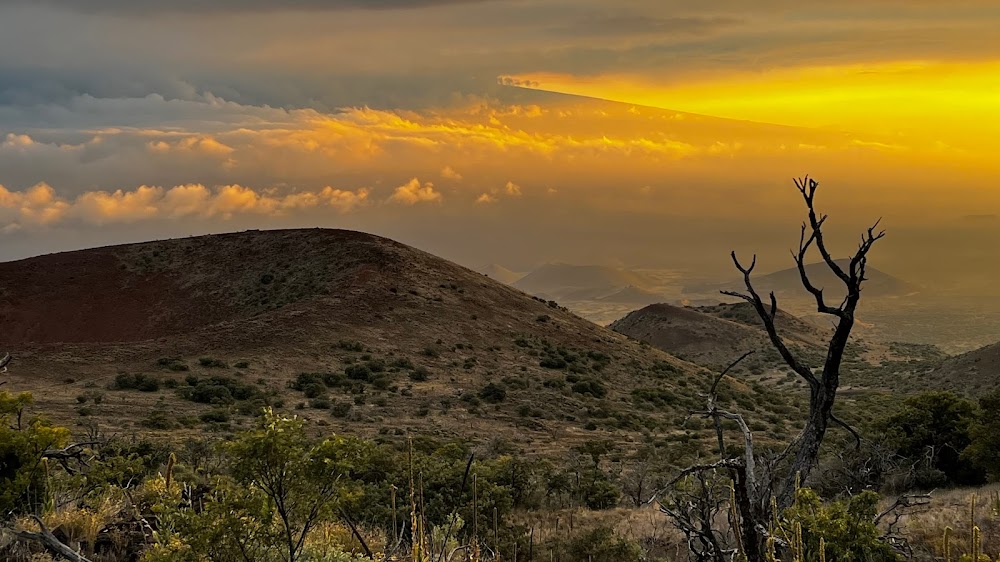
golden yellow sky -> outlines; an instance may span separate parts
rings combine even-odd
[[[1000,129],[1000,7],[986,0],[845,2],[625,0],[611,4],[602,0],[380,0],[377,10],[353,0],[230,1],[68,0],[0,3],[0,259],[84,245],[263,226],[340,226],[386,234],[469,264],[495,262],[524,266],[548,260],[722,265],[731,246],[783,255],[796,234],[801,210],[789,178],[809,173],[823,181],[822,207],[834,216],[830,234],[851,248],[857,228],[881,215],[889,228],[907,234],[885,242],[888,262],[916,269],[920,251],[943,239],[965,240],[970,256],[997,259],[994,217],[1000,210],[996,132]],[[940,260],[958,254],[951,248],[935,250]]]
[[[655,76],[619,75],[578,76],[551,74],[528,74],[509,77],[515,82],[530,88],[735,119],[858,133],[884,139],[887,147],[894,145],[914,149],[954,149],[985,155],[995,153],[998,143],[996,137],[1000,127],[1000,61],[935,61],[902,60],[826,66],[802,66],[751,73],[738,71],[677,84],[658,82]]]

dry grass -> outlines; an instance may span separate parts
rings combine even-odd
[[[533,512],[521,514],[516,522],[534,530],[534,541],[536,545],[566,540],[576,535],[600,528],[612,528],[617,535],[640,544],[647,553],[655,559],[676,560],[687,560],[687,551],[683,536],[671,523],[668,517],[650,505],[639,508],[621,508],[599,511],[580,508]]]
[[[916,559],[931,559],[944,556],[943,541],[946,528],[951,528],[951,559],[957,561],[961,555],[970,554],[973,523],[980,528],[982,543],[982,552],[994,557],[1000,556],[1000,489],[1000,483],[980,488],[950,490],[934,494],[930,508],[907,516],[902,519],[901,531],[913,547]],[[975,499],[975,517],[972,516],[972,507]]]

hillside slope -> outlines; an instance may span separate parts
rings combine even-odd
[[[516,272],[498,264],[491,264],[478,270],[481,273],[489,277],[502,283],[510,285],[513,284],[525,276],[527,274],[520,272]]]
[[[942,390],[951,390],[958,393],[976,397],[995,391],[1000,380],[1000,343],[995,343],[975,350],[946,358],[935,368],[924,375],[925,381]]]
[[[297,411],[317,424],[369,434],[401,435],[409,432],[453,438],[517,438],[539,452],[562,450],[603,435],[624,442],[641,439],[640,430],[684,437],[677,420],[702,404],[710,373],[658,350],[651,349],[473,271],[384,238],[350,231],[312,229],[235,233],[86,250],[0,264],[0,347],[16,355],[4,390],[35,392],[40,407],[58,420],[96,420],[110,431],[165,429],[182,433],[204,431],[204,426],[239,427],[265,404]],[[733,380],[731,397],[764,410],[783,406]],[[775,436],[791,431],[779,423]]]

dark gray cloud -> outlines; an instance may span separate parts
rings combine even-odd
[[[172,13],[181,14],[225,14],[253,12],[366,10],[401,10],[453,5],[473,4],[496,0],[208,0],[38,0],[5,0],[4,4],[47,5],[87,13],[115,13],[133,15]]]
[[[602,14],[581,19],[567,25],[554,28],[554,32],[563,34],[603,36],[612,35],[656,35],[665,34],[702,35],[718,31],[745,22],[741,18],[726,16],[659,17],[636,14]]]

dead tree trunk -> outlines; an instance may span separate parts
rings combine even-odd
[[[56,538],[45,525],[39,517],[33,515],[32,517],[39,527],[40,532],[36,533],[27,531],[15,531],[14,535],[23,540],[33,541],[41,543],[48,551],[72,562],[90,562],[90,561]]]
[[[713,464],[688,467],[680,476],[705,471],[728,471],[733,482],[733,506],[740,520],[735,525],[745,557],[751,562],[762,562],[766,559],[767,529],[776,508],[779,512],[793,503],[796,483],[805,480],[817,465],[821,445],[831,424],[844,428],[859,440],[857,432],[835,416],[834,411],[843,357],[855,320],[855,312],[860,301],[869,250],[886,233],[877,230],[879,222],[868,228],[846,269],[833,258],[826,245],[822,228],[828,216],[817,214],[814,203],[818,182],[807,177],[795,180],[795,185],[806,204],[808,217],[802,226],[798,251],[792,252],[803,286],[815,300],[818,312],[835,317],[835,328],[828,345],[823,366],[806,365],[792,353],[778,333],[775,324],[778,309],[775,295],[771,291],[767,304],[753,286],[751,275],[756,264],[756,255],[748,266],[744,266],[733,251],[731,256],[735,266],[743,275],[745,291],[722,291],[727,295],[742,299],[751,304],[759,317],[772,345],[792,371],[807,383],[809,390],[809,411],[804,427],[782,453],[772,458],[759,458],[753,449],[752,435],[741,415],[717,409],[712,388],[708,411],[699,413],[717,420],[724,418],[736,421],[744,436],[744,451],[740,457],[726,458],[725,448],[720,446],[721,461]],[[814,286],[806,269],[806,255],[815,246],[825,264],[846,288],[846,295],[840,305],[835,307],[827,304],[823,288]]]

